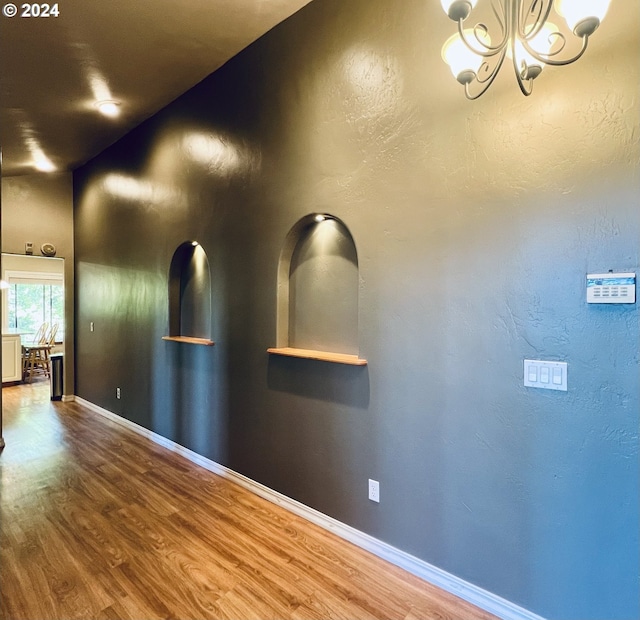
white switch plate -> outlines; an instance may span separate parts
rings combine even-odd
[[[567,362],[561,362],[534,360],[530,360],[524,359],[524,385],[528,387],[563,391],[567,391]]]

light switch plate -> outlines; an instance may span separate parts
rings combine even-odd
[[[524,359],[524,386],[561,391],[567,391],[567,362],[561,362],[534,360],[530,360]]]

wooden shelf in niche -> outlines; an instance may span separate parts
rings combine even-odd
[[[306,346],[358,350],[358,300],[359,282],[357,253],[354,240],[346,225],[336,217],[329,214],[312,214],[300,219],[288,233],[281,251],[278,267],[277,321],[276,346],[267,350],[271,354],[357,366],[366,366],[368,362],[357,355],[305,348]]]
[[[330,362],[358,366],[364,366],[368,363],[366,359],[360,358],[356,355],[304,349],[289,347],[282,347],[280,348],[270,348],[266,351],[271,354]]]
[[[175,251],[171,261],[169,272],[169,335],[161,337],[163,340],[198,345],[211,346],[215,344],[211,338],[211,275],[207,256],[201,245],[193,240],[181,244]]]
[[[180,342],[182,343],[199,345],[212,346],[215,344],[212,340],[202,338],[183,336],[163,336],[162,339],[168,341]]]

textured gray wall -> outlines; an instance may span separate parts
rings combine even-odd
[[[454,28],[439,8],[417,0],[316,0],[76,174],[77,393],[281,492],[548,618],[622,620],[638,616],[638,310],[636,306],[588,306],[585,302],[585,273],[610,269],[639,270],[639,196],[638,14],[611,7],[611,24],[632,21],[633,39],[604,34],[576,66],[543,73],[532,97],[522,98],[507,68],[483,99],[468,103],[440,59],[440,46]],[[266,355],[265,350],[276,343],[277,265],[289,231],[301,217],[320,211],[340,217],[354,237],[358,261],[358,350],[370,365],[357,368]],[[211,335],[216,347],[191,347],[159,339],[168,331],[167,282],[170,259],[181,242],[198,238],[210,260],[212,290]],[[523,387],[523,358],[568,361],[569,391],[552,393]],[[367,501],[368,477],[381,481],[381,504]]]

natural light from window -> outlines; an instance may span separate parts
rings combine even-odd
[[[61,283],[13,283],[9,282],[7,312],[8,328],[25,335],[35,334],[43,323],[47,323],[49,327],[57,324],[58,328],[56,336],[57,343],[63,341],[64,335],[64,289]]]

